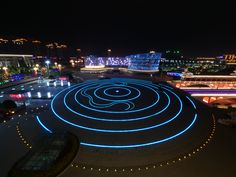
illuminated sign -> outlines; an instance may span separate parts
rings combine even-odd
[[[167,75],[170,76],[181,77],[183,74],[182,73],[172,72],[167,72]]]
[[[24,99],[25,97],[25,95],[23,94],[10,94],[10,96],[9,94],[10,98],[15,99]]]
[[[60,81],[65,81],[69,80],[68,77],[64,76],[62,76],[60,77],[59,78]]]
[[[226,54],[225,56],[224,54],[224,59],[227,64],[236,64],[236,55],[234,54]]]

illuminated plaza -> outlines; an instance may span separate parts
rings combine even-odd
[[[189,3],[160,1],[124,1],[79,1],[2,1],[1,15],[0,54],[0,177],[236,177],[235,163],[236,155],[236,53],[235,43],[236,39],[235,6],[233,2]]]
[[[86,161],[86,157],[90,149],[96,149],[101,152],[107,149],[110,151],[124,150],[124,154],[128,148],[129,156],[126,156],[127,162],[122,162],[123,158],[119,159],[116,154],[114,156],[117,160],[113,162],[106,161],[106,152],[97,155],[101,157],[101,162],[95,162],[109,166],[123,167],[125,163],[129,166],[137,165],[156,164],[156,165],[180,158],[187,158],[192,151],[200,150],[201,143],[205,141],[209,141],[213,136],[215,129],[215,121],[213,116],[209,114],[209,119],[205,120],[202,117],[201,112],[196,111],[198,103],[187,95],[180,95],[171,87],[162,83],[159,84],[137,79],[129,79],[113,78],[115,79],[95,80],[86,81],[82,84],[73,86],[62,91],[55,96],[52,101],[50,106],[51,110],[51,119],[48,118],[49,114],[38,116],[38,121],[43,124],[44,130],[51,132],[62,126],[66,129],[72,129],[78,136],[81,142],[81,147],[84,151],[78,160],[84,158],[84,162],[79,163],[94,165]],[[153,151],[159,158],[155,160],[148,155],[144,161],[136,161],[146,151]],[[165,150],[174,145],[180,150],[167,155],[160,155],[164,152],[157,150],[159,149]],[[193,138],[193,145],[189,146],[181,143],[187,138]],[[197,127],[205,127],[200,135]],[[150,97],[148,101],[143,98]],[[198,134],[198,138],[193,136]],[[184,154],[182,157],[178,154]]]
[[[13,127],[8,131],[17,133],[13,136],[16,141],[15,146],[22,145],[27,149],[15,152],[15,156],[20,156],[27,150],[33,149],[40,136],[49,136],[63,132],[72,132],[80,140],[80,146],[76,156],[66,169],[61,176],[75,176],[79,175],[86,176],[104,176],[108,175],[128,176],[132,175],[153,176],[157,174],[170,176],[174,175],[169,171],[180,173],[176,168],[185,169],[186,173],[180,172],[184,176],[189,176],[189,171],[185,166],[190,163],[193,169],[199,158],[209,162],[214,158],[206,153],[211,149],[218,152],[217,156],[221,158],[227,158],[221,151],[222,145],[216,147],[215,142],[221,143],[223,137],[217,137],[217,114],[206,105],[202,103],[206,99],[204,95],[214,94],[218,97],[226,98],[230,95],[221,95],[225,92],[234,92],[233,85],[230,85],[235,76],[206,76],[186,75],[184,80],[160,81],[155,75],[159,72],[160,54],[147,53],[128,56],[123,58],[113,57],[109,58],[93,57],[89,56],[86,60],[85,68],[78,73],[80,82],[74,83],[69,82],[66,77],[61,77],[55,81],[46,80],[39,83],[34,81],[26,84],[6,89],[1,93],[8,94],[10,98],[19,101],[25,98],[29,106],[24,113],[14,116],[12,120],[3,124],[7,127]],[[225,86],[211,79],[221,79],[225,78]],[[199,175],[203,175],[203,170],[199,169]],[[172,75],[180,77],[178,73],[172,73]],[[225,173],[224,167],[219,174]],[[206,83],[208,87],[199,87]],[[223,131],[227,131],[223,127],[219,127]],[[204,78],[205,81],[195,79]],[[10,164],[15,160],[9,160]],[[118,73],[114,68],[119,69]]]
[[[25,113],[18,116],[2,125],[7,126],[15,125],[7,131],[10,131],[9,136],[13,136],[19,144],[15,143],[15,147],[22,146],[26,148],[14,153],[20,156],[28,149],[34,148],[35,143],[39,137],[46,135],[50,136],[56,133],[67,131],[73,132],[78,138],[80,142],[80,147],[78,153],[62,176],[76,176],[79,174],[83,176],[104,176],[108,175],[129,176],[129,175],[152,176],[165,173],[170,176],[173,173],[167,173],[168,169],[176,169],[179,165],[182,169],[187,164],[196,163],[201,158],[211,162],[212,156],[207,154],[208,149],[221,153],[216,155],[222,158],[227,158],[218,149],[215,144],[223,141],[221,136],[217,135],[218,128],[222,131],[225,127],[217,127],[215,117],[206,105],[195,99],[189,94],[178,89],[166,82],[161,82],[151,79],[149,75],[142,77],[133,73],[131,78],[129,74],[109,74],[97,80],[98,74],[91,76],[91,74],[82,74],[83,78],[90,77],[80,83],[68,85],[67,83],[49,87],[47,83],[43,83],[40,87],[36,84],[32,85],[25,85],[25,89],[30,88],[36,88],[31,94],[32,96],[41,89],[50,89],[52,98],[41,102],[33,101]],[[189,176],[188,168],[183,175]],[[16,135],[10,135],[15,131]],[[218,148],[224,148],[221,144]],[[220,170],[225,173],[224,168]],[[41,91],[42,97],[45,95]],[[198,174],[202,174],[202,169]],[[58,91],[52,92],[53,89]]]

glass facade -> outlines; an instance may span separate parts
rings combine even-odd
[[[92,67],[92,66],[96,67],[101,66],[101,67],[110,66],[115,67],[113,66],[122,67],[127,67],[129,62],[128,59],[129,58],[123,57],[100,57],[92,56],[88,56],[87,58],[86,56],[85,63],[85,67]]]
[[[129,57],[129,62],[128,69],[131,70],[140,70],[153,71],[157,71],[159,69],[159,65],[161,58],[161,53],[146,53],[144,54],[139,54],[127,56],[128,59]]]

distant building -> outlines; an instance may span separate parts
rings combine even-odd
[[[155,72],[159,70],[159,65],[161,58],[161,53],[154,53],[156,52],[152,53],[139,54],[127,56],[127,57],[129,60],[128,70],[138,71],[143,72],[143,71],[150,72]]]
[[[236,65],[236,54],[226,54],[221,57],[224,59],[224,60],[226,64]]]
[[[132,55],[124,57],[103,57],[89,56],[84,59],[85,68],[95,69],[96,68],[112,68],[116,67],[123,68],[128,68],[128,70],[143,72],[150,72],[148,71],[154,72],[158,71],[161,57],[161,53],[155,53],[151,52],[153,53],[149,53]]]
[[[85,59],[84,64],[85,62],[85,67],[88,68],[94,68],[92,67],[96,68],[101,67],[99,68],[108,67],[127,67],[129,62],[128,58],[124,57],[98,57],[94,56],[90,55],[92,56],[87,56]]]
[[[5,67],[3,66],[7,67],[11,66],[18,67],[32,67],[34,62],[33,59],[33,55],[26,55],[10,54],[0,54],[0,67]]]

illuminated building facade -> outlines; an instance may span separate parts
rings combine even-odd
[[[161,57],[161,53],[146,53],[144,54],[140,54],[132,55],[125,57],[101,57],[89,56],[85,58],[85,68],[95,68],[114,67],[119,67],[128,68],[128,70],[147,71],[158,71]]]
[[[128,59],[129,57],[129,63],[128,68],[129,70],[144,71],[158,71],[159,69],[159,65],[161,58],[161,53],[147,53],[143,54],[139,54],[127,56]]]
[[[33,66],[33,55],[25,55],[9,54],[0,54],[0,67],[5,67],[3,66],[7,67],[9,66],[20,67],[29,67]]]
[[[236,62],[236,55],[234,54],[225,54],[223,57],[224,60],[226,64],[234,64],[235,66]]]
[[[85,67],[87,68],[98,67],[102,68],[103,67],[127,67],[129,62],[128,58],[124,57],[99,57],[93,56],[89,56],[85,58]]]
[[[215,57],[188,57],[184,57],[180,50],[168,50],[163,53],[163,55],[161,61],[161,65],[162,71],[169,72],[176,72],[181,73],[186,69],[192,73],[195,74],[204,74],[217,73],[221,74],[227,71],[230,66],[227,66],[223,56]],[[233,72],[229,70],[229,73]]]

